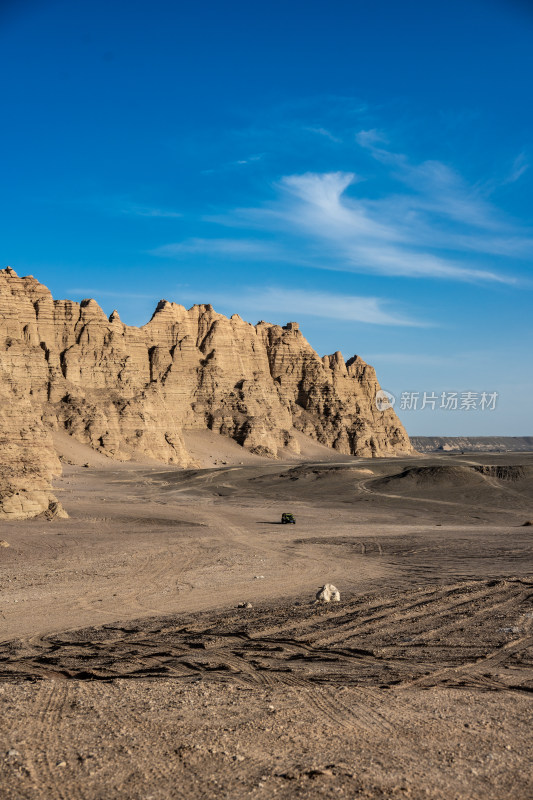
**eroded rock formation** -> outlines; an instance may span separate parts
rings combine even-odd
[[[21,278],[10,268],[0,271],[0,361],[2,412],[0,416],[1,478],[0,510],[14,516],[33,516],[54,501],[49,488],[51,478],[61,470],[52,444],[50,431],[58,428],[114,459],[148,457],[183,466],[192,464],[181,431],[209,429],[230,437],[256,454],[277,457],[284,448],[299,452],[296,430],[344,454],[375,456],[411,453],[409,438],[392,410],[378,411],[374,401],[379,386],[373,369],[357,356],[345,363],[340,353],[320,359],[293,322],[282,327],[261,322],[255,327],[235,315],[228,319],[206,304],[189,308],[162,300],[148,323],[140,328],[123,325],[116,310],[108,319],[95,301],[53,300],[50,291],[31,276]]]

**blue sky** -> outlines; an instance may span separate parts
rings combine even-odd
[[[346,2],[149,2],[32,2],[4,0],[0,7],[0,47],[2,54],[0,231],[3,260],[21,274],[35,274],[58,297],[95,297],[108,314],[116,307],[127,324],[145,324],[161,296],[187,305],[210,301],[219,312],[281,323],[296,319],[318,353],[359,354],[375,366],[382,385],[396,395],[398,411],[403,393],[484,392],[498,392],[495,410],[399,409],[410,435],[531,435],[531,341],[533,145],[533,12],[528,2],[489,0]]]

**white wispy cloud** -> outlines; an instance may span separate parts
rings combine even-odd
[[[224,172],[259,162],[267,155],[263,152],[261,153],[252,154],[245,157],[227,162],[225,162],[218,166],[204,169],[201,172],[202,175],[210,175]]]
[[[120,209],[120,213],[127,215],[131,215],[145,217],[176,218],[183,217],[182,213],[174,210],[133,204],[124,204]]]
[[[256,153],[258,154],[253,154],[241,159],[231,162],[231,164],[236,165],[244,165],[260,161],[265,157],[265,153]]]
[[[324,137],[334,143],[339,144],[342,142],[342,139],[335,135],[329,130],[323,127],[319,126],[305,126],[304,130],[318,135]]]
[[[129,195],[123,194],[90,194],[80,196],[74,199],[69,198],[69,204],[73,203],[114,217],[119,216],[130,216],[160,218],[170,218],[175,219],[183,217],[183,213],[175,209],[135,202]]]
[[[428,160],[415,164],[406,154],[395,152],[389,148],[385,134],[376,130],[362,130],[356,136],[357,143],[377,161],[388,166],[392,177],[412,191],[387,198],[381,203],[385,207],[395,201],[405,218],[411,212],[426,215],[425,225],[430,221],[433,229],[446,218],[464,227],[469,226],[485,231],[507,232],[511,237],[520,235],[513,222],[487,199],[488,190],[494,182],[488,183],[486,193],[481,186],[470,186],[456,169],[437,160]],[[528,169],[529,163],[525,153],[521,153],[515,160],[508,176],[501,183],[515,182]],[[533,249],[533,239],[529,238],[530,244]],[[450,232],[446,231],[449,243]]]
[[[301,256],[308,255],[308,265],[322,268],[416,277],[426,277],[470,281],[514,282],[513,278],[488,269],[476,268],[458,258],[448,258],[433,249],[476,250],[475,239],[469,240],[470,233],[460,235],[455,231],[450,233],[441,227],[434,217],[443,201],[414,195],[394,195],[378,200],[354,192],[348,197],[347,188],[362,184],[361,178],[353,173],[335,172],[285,176],[278,184],[278,199],[260,208],[238,209],[228,215],[210,218],[219,223],[259,228],[284,237],[295,237],[292,246]],[[432,172],[436,177],[425,193],[431,194],[436,183],[443,185],[453,184],[452,178],[444,171],[433,167],[418,171],[422,180],[428,180]],[[481,212],[469,207],[463,197],[463,212],[471,218],[481,219]],[[532,247],[532,241],[525,236],[521,247]],[[500,237],[499,250],[506,240]],[[510,237],[506,246],[516,238]]]
[[[393,308],[393,302],[385,298],[359,296],[268,286],[252,286],[240,288],[239,293],[210,290],[207,297],[203,295],[203,291],[186,284],[175,285],[176,295],[168,299],[186,305],[209,303],[228,315],[238,312],[241,317],[251,319],[261,317],[287,315],[287,320],[303,317],[341,320],[388,326],[431,327],[433,323],[414,319],[400,313]],[[124,291],[85,287],[71,287],[68,291],[68,295],[89,298],[123,300],[138,300],[156,302],[159,296],[156,292],[152,294],[132,293]]]
[[[240,289],[237,301],[234,293],[209,292],[209,300],[214,306],[223,307],[228,315],[236,312],[245,317],[250,316],[254,313],[262,316],[286,314],[292,319],[308,316],[318,318],[344,320],[377,325],[427,327],[428,323],[409,318],[391,309],[392,302],[383,298],[358,296],[276,287],[245,287]],[[189,293],[185,295],[188,300],[198,302],[198,298]]]
[[[272,183],[268,189],[274,198],[261,204],[224,211],[200,218],[202,222],[240,230],[238,235],[190,238],[163,245],[149,252],[155,256],[177,258],[198,255],[272,262],[330,270],[419,278],[515,285],[519,282],[510,272],[511,259],[530,259],[533,255],[533,231],[507,217],[490,198],[495,187],[488,183],[470,185],[454,166],[435,159],[418,161],[391,145],[386,133],[370,126],[348,134],[333,116],[331,123],[297,126],[300,137],[304,131],[313,138],[342,142],[331,131],[342,130],[342,141],[355,140],[355,150],[348,155],[358,167],[352,171],[319,171],[288,174]],[[530,165],[526,153],[521,153],[499,186],[519,180]],[[243,165],[262,156],[251,156],[235,162],[226,163],[225,168]],[[345,101],[340,105],[346,119]],[[292,142],[296,129],[290,128]],[[281,130],[275,129],[278,142]]]
[[[507,183],[514,183],[521,178],[524,173],[529,169],[530,165],[529,159],[526,153],[522,151],[515,159],[509,173],[504,182]]]
[[[179,242],[171,243],[161,246],[150,251],[152,255],[168,258],[199,254],[242,258],[265,259],[272,259],[280,256],[280,248],[274,243],[259,240],[220,238],[190,238]]]

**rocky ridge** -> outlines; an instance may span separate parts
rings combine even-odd
[[[533,452],[533,436],[509,437],[504,436],[470,437],[430,437],[419,436],[411,438],[411,442],[418,452],[424,453],[439,452],[461,453],[470,452],[488,452],[492,453],[505,452]]]
[[[161,300],[149,322],[140,328],[125,325],[115,310],[108,319],[95,300],[53,300],[50,291],[31,276],[20,277],[9,267],[0,272],[0,396],[2,402],[0,418],[0,512],[12,518],[29,517],[48,510],[57,513],[49,482],[62,470],[52,443],[51,431],[61,429],[113,459],[151,458],[185,467],[193,465],[181,431],[208,429],[229,437],[254,453],[275,458],[286,451],[299,452],[296,430],[341,453],[362,456],[398,455],[413,452],[408,436],[391,408],[380,412],[373,401],[379,387],[374,370],[356,355],[346,363],[340,353],[320,358],[304,338],[295,322],[282,327],[261,322],[254,326],[235,315],[228,319],[208,305],[183,306]]]

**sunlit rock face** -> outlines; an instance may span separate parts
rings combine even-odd
[[[253,453],[276,458],[283,452],[299,450],[296,430],[341,453],[364,456],[398,455],[413,452],[407,434],[392,410],[379,411],[374,400],[379,387],[374,370],[357,356],[345,363],[340,353],[320,358],[304,338],[295,322],[282,327],[261,322],[254,326],[235,315],[228,319],[206,304],[188,308],[162,300],[148,323],[140,328],[123,325],[116,310],[108,319],[95,301],[53,300],[50,291],[31,276],[21,278],[10,268],[0,270],[0,363],[2,412],[0,416],[0,512],[11,517],[32,516],[46,510],[53,500],[49,482],[61,469],[52,444],[51,431],[59,428],[111,458],[122,460],[148,457],[185,467],[193,464],[182,437],[183,430],[212,430],[233,439]]]

